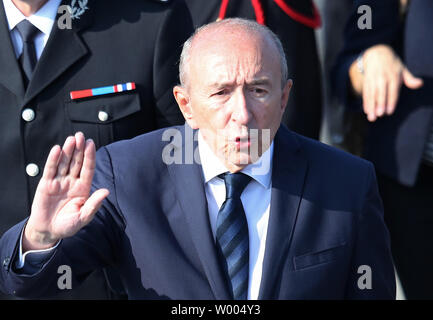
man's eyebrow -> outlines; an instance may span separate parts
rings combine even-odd
[[[271,83],[270,79],[268,78],[261,78],[257,79],[253,79],[252,81],[248,82],[247,81],[247,85],[270,85]],[[233,86],[236,84],[232,82],[215,82],[209,84],[209,87],[216,88],[223,88]]]
[[[258,79],[254,79],[250,82],[247,84],[252,85],[270,85],[271,83],[270,79],[266,78],[260,78]]]
[[[213,82],[208,85],[208,87],[213,88],[222,88],[232,86],[235,84],[232,82]]]

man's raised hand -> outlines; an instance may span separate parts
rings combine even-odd
[[[62,148],[58,145],[53,147],[49,153],[42,177],[38,185],[33,202],[30,217],[25,228],[23,239],[23,252],[30,250],[50,248],[59,240],[73,235],[90,222],[102,203],[109,193],[108,189],[98,189],[90,196],[90,190],[95,168],[95,157],[96,153],[95,146],[92,140],[85,141],[84,135],[80,132],[67,138]]]

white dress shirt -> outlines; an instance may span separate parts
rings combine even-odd
[[[241,194],[241,199],[247,219],[249,235],[249,274],[248,299],[257,301],[259,293],[262,276],[262,271],[266,240],[270,209],[272,168],[273,142],[269,149],[264,153],[260,159],[253,164],[246,166],[241,172],[253,178]],[[225,200],[226,193],[224,180],[217,176],[229,171],[212,151],[199,131],[198,138],[199,151],[205,182],[205,189],[208,206],[209,219],[214,238],[216,234],[216,223],[219,210]],[[261,174],[263,170],[257,170],[261,165],[261,160],[265,161],[269,161],[269,170]]]
[[[3,0],[4,7],[13,46],[17,58],[21,55],[23,48],[23,42],[19,33],[15,26],[22,21],[26,19],[36,27],[39,29],[40,33],[34,39],[37,60],[38,58],[38,61],[48,40],[56,18],[58,8],[60,4],[61,0],[49,0],[35,13],[27,18],[21,11],[19,11],[11,0]]]

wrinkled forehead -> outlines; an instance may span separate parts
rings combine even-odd
[[[219,50],[228,51],[236,49],[240,47],[246,47],[255,48],[258,50],[262,50],[266,47],[272,47],[267,49],[273,49],[271,41],[265,37],[263,33],[243,26],[215,25],[203,30],[195,36],[192,42],[192,55],[200,55],[209,50],[215,52]]]
[[[192,76],[201,84],[205,85],[222,83],[231,84],[240,84],[251,81],[259,77],[263,77],[265,74],[269,77],[272,69],[270,68],[269,64],[264,61],[260,52],[244,51],[244,54],[236,54],[241,50],[233,50],[233,49],[225,53],[223,52],[208,53],[196,58],[197,63],[193,64],[191,72]]]
[[[202,83],[206,83],[218,81],[243,81],[254,80],[254,78],[266,76],[280,79],[279,54],[273,43],[258,32],[252,32],[241,28],[237,29],[230,28],[229,30],[216,28],[203,34],[198,34],[192,44],[190,66],[191,75],[200,78]]]

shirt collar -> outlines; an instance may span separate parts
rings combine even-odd
[[[203,137],[199,130],[198,137],[198,145],[200,158],[205,180],[205,184],[219,175],[229,171],[211,149]],[[249,176],[258,182],[266,189],[270,188],[271,184],[272,170],[272,165],[274,142],[272,142],[270,147],[262,155],[256,162],[245,167],[241,172]],[[269,163],[268,167],[264,166]]]
[[[4,7],[7,20],[10,31],[14,29],[17,24],[26,19],[30,22],[42,32],[46,35],[49,35],[54,24],[57,14],[58,8],[62,0],[49,0],[35,13],[29,17],[25,17],[16,7],[11,0],[3,0]]]

